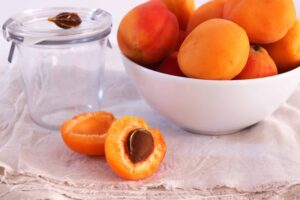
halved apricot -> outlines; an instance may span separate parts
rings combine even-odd
[[[105,153],[106,159],[114,172],[123,178],[131,180],[139,180],[150,176],[157,170],[165,155],[166,149],[166,144],[162,135],[158,129],[150,129],[146,123],[146,122],[139,118],[135,117],[124,117],[115,121],[109,129],[105,143]]]
[[[107,132],[115,118],[113,114],[108,112],[94,112],[92,113],[87,113],[78,115],[69,120],[62,125],[61,130],[61,134],[64,141],[67,146],[74,151],[79,153],[91,155],[104,155],[104,148],[105,140]]]

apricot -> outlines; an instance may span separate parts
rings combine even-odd
[[[194,0],[162,0],[171,12],[174,13],[178,20],[180,27],[181,30],[186,30],[190,17],[191,17],[195,10],[195,4]]]
[[[177,52],[180,48],[187,35],[187,32],[185,31],[180,30],[179,34],[179,38],[175,49]]]
[[[156,70],[156,71],[167,74],[176,76],[185,77],[185,76],[180,69],[178,63],[177,59],[178,53],[179,52],[175,52],[168,57],[160,64]]]
[[[142,179],[150,176],[157,170],[165,155],[166,149],[166,144],[162,135],[158,129],[151,129],[144,120],[136,117],[122,117],[113,123],[108,132],[105,144],[105,153],[107,162],[114,172],[125,179],[134,180]]]
[[[61,135],[66,145],[72,150],[79,153],[91,155],[104,155],[104,148],[105,140],[107,132],[115,118],[113,114],[108,112],[95,112],[89,113],[80,114],[74,117],[63,124],[61,128]]]
[[[240,73],[246,64],[248,58],[250,47],[249,41],[246,32],[241,27],[230,21],[222,19],[211,19],[197,26],[187,37],[183,43],[179,51],[178,58],[179,65],[181,70],[186,76],[194,78],[216,80],[228,80],[232,79]]]
[[[123,19],[120,24],[117,35],[119,46],[124,55],[136,62],[144,66],[150,66],[160,62],[171,52],[174,50],[177,44],[179,35],[179,25],[177,19],[174,14],[170,12],[166,6],[160,0],[151,0],[132,9]]]
[[[277,41],[284,37],[288,30],[294,25],[296,18],[296,12],[293,0],[231,0],[225,1],[223,17],[236,23],[246,30],[249,37],[251,43],[256,43],[261,44],[272,43]]]
[[[210,19],[219,18],[223,18],[223,10],[225,2],[225,0],[211,0],[204,4],[199,7],[194,13],[191,17],[188,24],[187,28],[187,32],[190,33],[196,27],[200,24]]]
[[[265,47],[277,65],[278,68],[280,72],[285,72],[293,69],[299,66],[300,66],[300,20],[298,19],[294,25],[282,39],[274,43],[265,45],[264,47]]]
[[[276,65],[273,60],[268,53],[264,48],[258,45],[252,45],[250,49],[250,52],[248,60],[246,65],[243,70],[235,79],[250,79],[261,78],[276,75],[278,74],[278,71]]]

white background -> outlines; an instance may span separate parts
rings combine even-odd
[[[114,25],[113,32],[110,38],[114,43],[116,40],[116,36],[115,36],[118,25],[122,17],[132,8],[136,5],[146,1],[147,0],[0,0],[4,2],[0,5],[0,20],[1,26],[6,19],[12,15],[17,13],[23,10],[27,9],[58,6],[84,7],[95,8],[101,8],[108,11],[113,15]],[[3,38],[1,32],[0,37],[0,59],[6,57],[8,53],[9,47],[7,43]],[[300,16],[300,0],[294,0],[298,13],[299,18]],[[197,7],[208,0],[195,0]]]

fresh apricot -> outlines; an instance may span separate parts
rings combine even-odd
[[[158,129],[150,129],[144,120],[136,117],[122,117],[113,123],[108,132],[105,144],[105,151],[106,159],[113,171],[124,179],[137,180],[145,178],[153,174],[157,170],[165,155],[166,149],[166,145],[162,135]]]
[[[183,43],[179,51],[178,58],[179,65],[181,70],[186,76],[194,78],[216,80],[231,80],[240,73],[246,64],[248,58],[250,47],[249,41],[246,32],[241,27],[230,21],[222,19],[211,19],[197,26],[187,37]]]
[[[180,27],[181,30],[186,30],[188,22],[195,10],[195,4],[194,0],[162,0],[171,12],[174,13],[178,20]]]
[[[264,48],[258,45],[252,45],[250,49],[250,52],[248,60],[246,65],[243,70],[235,79],[250,79],[261,78],[276,75],[278,74],[278,71],[276,65],[273,60],[268,53]]]
[[[226,0],[224,7],[223,17],[236,23],[246,30],[249,37],[251,43],[256,43],[261,44],[272,43],[277,41],[284,37],[287,32],[294,24],[296,20],[296,12],[293,0],[231,0]]]
[[[181,71],[179,67],[177,59],[178,53],[179,52],[175,52],[168,57],[160,64],[156,70],[156,71],[167,74],[176,76],[185,77],[185,76]]]
[[[104,147],[106,135],[108,130],[115,119],[114,115],[108,112],[95,112],[91,113],[81,114],[74,117],[63,124],[61,128],[61,135],[66,145],[71,149],[76,152],[84,154],[93,155],[104,155]]]
[[[187,32],[185,31],[180,30],[179,34],[179,38],[175,49],[177,52],[180,48],[187,35]]]
[[[200,24],[210,19],[219,18],[223,18],[223,10],[225,2],[225,0],[211,0],[202,5],[198,8],[196,10],[190,19],[187,28],[187,32],[189,33]]]
[[[124,55],[136,62],[144,66],[151,66],[160,62],[176,48],[179,36],[179,25],[176,17],[160,0],[151,0],[132,9],[123,19],[120,24],[117,35],[119,46]]]
[[[274,43],[265,45],[264,47],[265,47],[277,65],[278,68],[280,72],[285,72],[293,69],[299,66],[300,66],[300,20],[298,19],[294,25],[282,39]]]

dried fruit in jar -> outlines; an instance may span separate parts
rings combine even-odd
[[[105,155],[108,163],[114,172],[123,178],[131,180],[139,180],[150,176],[157,170],[165,155],[166,149],[166,144],[160,130],[149,128],[145,121],[136,117],[123,117],[113,122],[107,134],[105,145]]]
[[[53,22],[59,27],[65,29],[69,29],[73,27],[76,27],[80,25],[82,21],[78,14],[77,13],[69,12],[63,12],[52,18],[48,18],[48,21]]]
[[[62,125],[61,130],[61,134],[64,141],[67,146],[74,151],[79,153],[91,155],[104,155],[104,148],[105,140],[107,132],[115,118],[113,114],[108,112],[94,112],[92,113],[87,113],[78,115],[69,120]]]

